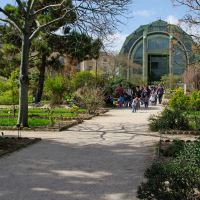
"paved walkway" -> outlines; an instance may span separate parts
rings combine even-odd
[[[104,115],[85,122],[72,128],[68,131],[56,133],[22,133],[22,136],[33,137],[43,137],[42,141],[29,147],[14,153],[11,155],[0,159],[0,199],[3,200],[136,200],[136,191],[138,186],[143,179],[144,170],[151,164],[155,153],[155,143],[160,139],[157,135],[148,132],[147,120],[150,114],[159,112],[160,107],[151,107],[148,111],[142,110],[134,114],[129,110],[112,110]],[[9,132],[5,132],[6,135],[14,133]]]

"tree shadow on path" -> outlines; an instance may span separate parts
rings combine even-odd
[[[46,140],[21,151],[17,152],[10,156],[0,160],[0,181],[1,185],[0,190],[0,200],[7,200],[79,200],[136,200],[135,194],[137,187],[143,179],[143,174],[145,169],[152,161],[155,147],[149,142],[145,142],[140,146],[120,143],[111,145],[105,144],[67,144],[69,143],[53,140]]]

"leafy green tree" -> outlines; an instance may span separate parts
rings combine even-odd
[[[1,43],[0,56],[1,57],[0,64],[0,75],[7,78],[11,75],[11,72],[20,66],[20,38],[16,35],[15,30],[11,27],[5,25],[1,25],[0,28],[0,39]]]
[[[43,1],[39,1],[37,4],[35,0],[28,0],[27,2],[23,2],[20,0],[16,0],[18,7],[7,4],[4,9],[0,7],[0,11],[7,17],[0,20],[8,23],[15,28],[18,32],[22,42],[21,49],[21,54],[20,77],[20,88],[19,103],[19,107],[18,124],[22,125],[27,128],[28,124],[28,73],[29,59],[30,49],[32,41],[42,29],[51,27],[51,31],[54,29],[50,26],[55,24],[54,30],[64,24],[66,20],[71,19],[71,15],[73,15],[72,8],[72,1],[51,1],[44,3]]]
[[[18,32],[22,42],[21,49],[20,81],[19,109],[18,124],[28,127],[28,72],[29,60],[30,48],[33,40],[42,30],[49,31],[54,31],[59,27],[63,26],[74,16],[76,23],[73,23],[80,29],[88,32],[100,34],[101,36],[105,36],[106,34],[110,33],[115,26],[115,22],[119,22],[115,17],[123,13],[125,6],[132,0],[114,0],[106,1],[102,0],[98,1],[94,0],[47,0],[45,1],[41,0],[35,1],[37,0],[16,0],[17,6],[8,5],[4,8],[0,7],[0,12],[4,14],[6,18],[0,18],[1,21],[8,23],[15,28]]]
[[[35,98],[35,102],[38,103],[41,101],[43,90],[45,75],[45,68],[52,65],[56,64],[57,67],[61,61],[58,60],[60,56],[62,56],[66,54],[71,57],[75,60],[77,64],[84,60],[88,59],[97,58],[99,55],[100,49],[102,45],[101,41],[98,39],[95,40],[91,37],[85,34],[72,31],[65,35],[66,36],[61,36],[53,34],[47,34],[40,38],[41,39],[37,38],[36,42],[34,43],[36,47],[36,52],[38,48],[38,51],[40,56],[39,61],[40,59],[38,67],[39,73],[38,85]],[[48,61],[48,57],[51,55],[49,54],[54,52],[58,52],[58,54],[57,59],[50,59],[50,61]]]

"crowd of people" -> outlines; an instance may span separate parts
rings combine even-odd
[[[115,93],[117,98],[117,107],[120,108],[126,108],[131,107],[133,112],[136,112],[140,107],[141,106],[145,106],[143,107],[148,108],[149,105],[157,105],[157,101],[160,105],[162,102],[163,95],[164,93],[164,89],[162,85],[154,86],[137,86],[134,88],[130,88],[124,89],[122,85],[121,84],[115,89]],[[112,95],[108,95],[110,96],[107,96],[107,102],[109,102],[112,104],[114,100],[113,99]]]

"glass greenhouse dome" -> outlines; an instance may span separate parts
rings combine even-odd
[[[126,69],[127,73],[127,79],[131,80],[136,79],[140,79],[142,78],[144,82],[148,82],[159,81],[163,75],[182,75],[186,68],[189,63],[193,60],[192,47],[194,42],[190,36],[179,27],[175,25],[169,24],[161,19],[150,24],[141,26],[139,28],[126,38],[120,53],[124,55],[128,60],[128,69]]]

